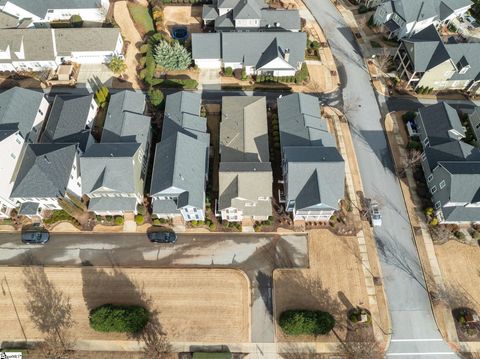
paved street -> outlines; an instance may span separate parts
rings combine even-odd
[[[301,235],[281,235],[268,236],[260,234],[245,235],[228,233],[223,235],[207,234],[191,234],[179,235],[177,242],[173,245],[150,243],[144,234],[58,234],[52,233],[50,241],[45,245],[25,245],[20,242],[20,233],[0,233],[0,265],[22,265],[30,263],[36,263],[48,266],[81,266],[79,265],[134,267],[220,267],[239,268],[246,272],[252,284],[252,341],[258,343],[274,343],[272,295],[272,270],[278,268],[308,267],[308,253],[306,237]]]
[[[392,321],[392,339],[387,355],[399,358],[417,358],[456,357],[440,336],[433,317],[420,265],[407,216],[406,209],[397,178],[394,174],[392,160],[381,124],[382,115],[357,43],[340,14],[329,0],[305,0],[308,6],[326,34],[338,63],[343,89],[343,101],[346,113],[350,123],[355,147],[361,172],[366,196],[377,200],[380,204],[383,217],[383,226],[375,231]],[[380,98],[380,106],[386,111],[386,107]]]

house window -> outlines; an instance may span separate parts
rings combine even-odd
[[[430,174],[427,179],[428,182],[431,182],[433,179],[433,174]]]
[[[16,137],[16,142],[19,144],[21,144],[21,141],[17,138]]]
[[[38,111],[43,117],[44,114],[40,108]]]
[[[443,189],[446,185],[446,184],[445,180],[442,180],[439,185],[440,189]]]
[[[423,161],[427,160],[426,159],[426,155],[424,151],[421,155],[422,162]]]
[[[16,159],[16,156],[12,153],[9,155],[14,159]]]
[[[423,141],[424,145],[427,146],[429,145],[429,139],[427,138],[426,137]]]
[[[441,208],[441,202],[439,201],[437,201],[434,206],[437,210]]]
[[[92,104],[91,103],[90,107],[93,111],[94,108],[94,105]]]
[[[73,179],[73,175],[70,175],[70,179]]]
[[[433,186],[432,187],[430,191],[432,195],[433,194],[437,191],[437,187],[435,185]]]

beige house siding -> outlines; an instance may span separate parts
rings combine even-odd
[[[445,89],[449,79],[453,74],[455,68],[451,61],[448,60],[423,74],[417,86],[435,88],[436,90],[441,89]]]

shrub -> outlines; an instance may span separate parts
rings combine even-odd
[[[120,216],[116,216],[118,217],[115,217],[115,224],[118,225],[123,225],[124,221],[124,218]]]
[[[363,14],[369,11],[368,7],[363,4],[361,4],[358,9],[358,13],[361,14]]]
[[[191,64],[192,60],[191,55],[186,48],[181,45],[178,41],[175,41],[171,44],[164,40],[161,40],[155,47],[153,53],[154,59],[157,64],[166,70],[183,70],[188,68]]]
[[[143,70],[145,68],[146,62],[146,57],[141,57],[139,61],[139,68],[140,66]]]
[[[146,69],[142,69],[139,73],[139,77],[142,81],[145,80],[147,70]]]
[[[412,150],[423,151],[422,145],[419,141],[411,140],[410,140],[407,145],[407,149],[410,150]]]
[[[83,20],[80,15],[72,15],[70,18],[70,23],[71,27],[75,28],[79,28],[82,27],[83,23]]]
[[[241,73],[241,78],[242,80],[246,80],[247,78],[246,70],[245,67],[243,67]]]
[[[330,313],[321,311],[297,310],[288,310],[281,313],[279,321],[280,326],[286,335],[323,335],[329,333],[333,328],[335,324],[335,320]]]
[[[209,226],[209,229],[212,230],[216,230],[216,224],[215,223],[211,223]]]
[[[160,107],[163,103],[164,99],[164,95],[162,91],[158,89],[150,88],[150,89],[148,92],[148,97],[152,106],[156,107]]]
[[[409,111],[402,115],[402,119],[406,122],[412,121],[414,120],[416,116],[416,112],[410,111]]]
[[[459,231],[455,231],[454,234],[454,235],[456,238],[461,240],[465,239],[465,234],[463,232]]]
[[[145,326],[149,319],[149,313],[145,308],[138,306],[119,306],[111,304],[106,304],[92,310],[90,313],[89,320],[91,328],[97,331],[103,332],[139,333]]]
[[[369,19],[367,23],[367,26],[371,27],[375,26],[374,21],[374,16],[372,15]]]
[[[314,40],[315,41],[311,41],[309,44],[309,47],[312,49],[316,50],[320,48],[320,43],[318,41]]]
[[[307,79],[309,74],[308,71],[307,65],[304,63],[303,62],[301,69],[302,70],[297,71],[295,75],[295,82],[296,84],[300,84]]]
[[[476,230],[473,230],[471,234],[472,238],[475,240],[480,240],[480,232]]]
[[[137,225],[142,225],[144,222],[144,216],[141,214],[137,214],[135,217],[135,221]]]
[[[224,75],[229,77],[233,76],[233,69],[231,67],[227,67],[226,69],[225,67],[224,74]]]
[[[160,219],[160,224],[164,224],[168,221],[164,218],[160,218],[159,221]]]
[[[193,220],[190,222],[192,226],[197,226],[198,222],[195,220]]]
[[[141,54],[146,54],[150,48],[150,45],[147,43],[141,45],[139,50]]]
[[[160,219],[157,218],[153,220],[153,225],[158,226],[161,224]]]
[[[113,218],[112,216],[108,215],[106,217],[105,215],[105,220],[108,222],[112,222]]]
[[[434,213],[434,209],[431,207],[429,207],[425,209],[425,215],[428,216],[432,216]]]

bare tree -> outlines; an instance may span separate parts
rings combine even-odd
[[[61,339],[55,334],[50,333],[46,335],[43,342],[39,343],[33,350],[29,350],[29,354],[32,358],[55,359],[69,359],[73,357],[74,353],[69,348],[73,347],[74,341],[65,331]]]
[[[142,338],[145,344],[143,354],[145,359],[167,359],[172,357],[172,348],[167,336],[167,335],[162,332],[158,324],[154,322],[149,322],[145,328],[142,334]]]
[[[377,65],[377,67],[382,76],[386,76],[386,75],[391,64],[393,59],[390,52],[387,48],[383,47],[382,47],[380,51],[376,54],[375,53],[375,58]]]
[[[340,354],[344,355],[348,359],[380,359],[384,358],[384,354],[377,341],[376,342],[372,333],[365,328],[364,329],[360,329],[349,332],[346,339],[342,341],[339,347],[340,349]]]
[[[442,225],[438,225],[436,226],[430,227],[430,233],[432,237],[433,242],[437,244],[439,244],[446,243],[452,236],[452,231],[446,226]]]
[[[70,298],[56,288],[48,278],[43,268],[38,266],[29,266],[24,269],[24,285],[27,290],[26,307],[34,324],[45,336],[45,341],[40,348],[44,353],[66,353],[72,348],[73,340],[69,335],[68,330],[73,326],[74,322],[72,315],[72,306],[70,302]],[[47,358],[64,358],[64,356],[56,356],[49,354]]]
[[[403,158],[402,163],[402,167],[399,171],[399,176],[404,177],[406,174],[407,169],[413,169],[421,162],[422,156],[422,152],[418,150],[413,149],[408,151],[407,156],[406,158]]]

